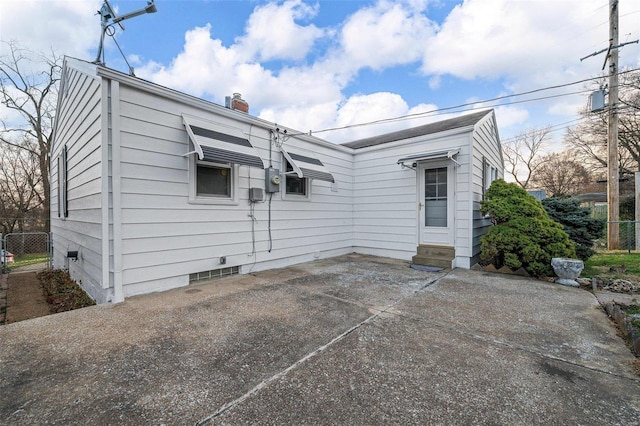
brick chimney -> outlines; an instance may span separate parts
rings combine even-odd
[[[248,103],[244,100],[242,98],[240,93],[234,93],[233,96],[230,101],[230,106],[229,104],[230,109],[240,111],[246,113],[250,112],[249,111],[249,107]]]

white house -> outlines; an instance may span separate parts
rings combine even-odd
[[[237,273],[241,274],[354,252],[410,260],[417,264],[468,268],[478,260],[479,238],[490,224],[479,212],[479,204],[490,181],[503,175],[503,163],[494,112],[487,110],[436,123],[340,145],[280,127],[234,108],[239,99],[233,99],[227,108],[91,63],[67,57],[63,69],[51,155],[51,223],[55,267],[68,268],[73,278],[99,303],[118,302],[129,296],[184,286],[193,281]]]

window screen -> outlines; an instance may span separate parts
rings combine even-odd
[[[224,197],[231,197],[232,195],[231,191],[232,171],[230,167],[226,166],[220,166],[201,163],[197,163],[196,188],[196,195],[199,196]]]
[[[425,226],[440,227],[447,227],[447,167],[431,169],[425,170]]]
[[[300,195],[307,196],[307,178],[300,178],[294,173],[289,174],[289,172],[294,172],[293,168],[289,162],[285,160],[286,166],[285,188],[286,194]]]

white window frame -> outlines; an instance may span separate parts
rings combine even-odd
[[[482,194],[484,200],[484,195],[491,185],[497,178],[497,174],[498,170],[497,167],[492,166],[484,156],[483,158],[483,174],[482,172],[483,183]]]
[[[228,164],[218,163],[199,160],[196,155],[190,156],[189,179],[189,204],[196,204],[223,205],[238,205],[239,183],[239,166],[236,164]],[[199,165],[207,167],[227,168],[231,174],[231,180],[230,187],[231,192],[230,196],[202,195],[197,195],[197,169]]]
[[[305,194],[287,193],[287,188],[286,181],[289,176],[286,171],[286,167],[289,163],[283,154],[282,159],[282,173],[281,171],[283,177],[281,185],[282,200],[289,201],[310,201],[311,199],[312,179],[304,177],[302,178],[305,185]],[[294,172],[288,172],[291,173],[296,173]]]
[[[62,148],[61,152],[58,157],[57,169],[58,175],[58,218],[64,219],[69,216],[68,205],[68,159],[67,148],[65,144]]]
[[[424,176],[425,195],[424,202],[424,228],[447,228],[451,226],[450,208],[453,201],[452,196],[451,198],[452,193],[450,185],[452,184],[450,176],[449,165],[441,165],[443,166],[431,167],[427,167],[423,170]],[[439,225],[427,224],[427,214],[430,206],[429,201],[443,201],[443,196],[445,203],[445,212],[444,217],[437,217],[447,222],[443,225]],[[439,180],[439,172],[443,170],[444,172],[446,189],[444,194],[440,193],[440,186],[443,182]],[[427,172],[434,171],[436,172],[436,182],[427,182]],[[431,197],[427,197],[427,193],[426,189],[427,185],[433,186],[437,195]],[[428,201],[427,198],[431,198]]]

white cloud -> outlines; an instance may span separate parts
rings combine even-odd
[[[445,119],[450,116],[435,115],[431,112],[438,110],[438,105],[422,103],[410,108],[400,95],[388,92],[378,92],[366,95],[355,95],[346,100],[337,110],[334,117],[327,117],[326,121],[333,123],[324,128],[336,127],[340,129],[324,133],[320,135],[333,142],[340,143],[369,137],[418,126]]]
[[[350,126],[362,123],[367,123],[392,117],[398,117],[406,115],[410,108],[400,95],[387,92],[379,92],[366,95],[356,95],[349,98],[340,108],[338,112],[336,122],[337,126]],[[364,138],[376,134],[385,133],[403,127],[403,124],[393,123],[386,123],[369,126],[352,127],[340,133],[339,137],[343,140]]]
[[[143,67],[138,67],[136,71],[138,75],[164,85],[188,92],[197,96],[205,96],[221,103],[225,96],[235,92],[242,93],[254,112],[274,105],[291,106],[301,108],[323,103],[329,100],[339,101],[341,88],[336,81],[335,74],[328,72],[321,66],[285,68],[276,73],[265,68],[256,62],[242,60],[245,56],[241,46],[237,45],[225,48],[220,40],[211,38],[209,25],[186,32],[184,49],[168,67],[155,63],[150,63]]]
[[[529,111],[519,106],[500,106],[495,108],[496,120],[500,128],[507,128],[507,129],[519,126],[521,126],[526,123],[530,116]]]
[[[551,78],[557,79],[577,68],[585,67],[576,56],[577,50],[587,52],[595,40],[606,42],[608,35],[597,26],[605,15],[592,12],[600,4],[597,0],[516,2],[508,0],[469,0],[454,8],[435,37],[427,43],[424,56],[423,71],[428,74],[448,74],[467,79],[481,78],[494,79],[505,76],[514,79],[523,79],[540,85]],[[579,36],[586,27],[594,30]]]
[[[0,4],[0,38],[4,41],[17,41],[21,47],[37,52],[49,53],[52,49],[59,55],[67,55],[82,58],[89,58],[89,49],[97,49],[100,30],[99,17],[95,16],[96,12],[100,7],[100,2],[96,0],[79,0],[75,1],[61,0],[40,1],[36,0],[3,0]]]
[[[386,67],[414,62],[420,58],[422,50],[422,43],[433,35],[434,30],[432,22],[425,16],[420,13],[421,9],[413,9],[418,6],[424,7],[423,2],[413,2],[417,4],[401,2],[380,1],[371,7],[361,9],[354,14],[345,22],[341,31],[341,42],[344,58],[355,69],[366,67],[378,70]]]
[[[234,39],[213,37],[206,20],[195,26],[179,29],[185,38],[182,50],[173,54],[170,62],[145,62],[152,50],[135,52],[125,49],[139,76],[222,104],[226,95],[239,91],[249,103],[253,114],[303,131],[337,127],[432,110],[433,104],[408,105],[407,100],[375,80],[360,84],[359,75],[380,76],[380,82],[386,81],[385,71],[400,67],[424,74],[424,84],[407,90],[424,90],[424,99],[441,105],[447,102],[442,98],[433,99],[433,93],[444,93],[445,84],[457,91],[465,90],[454,86],[458,79],[470,80],[463,87],[473,90],[476,83],[482,86],[482,93],[510,94],[598,75],[603,59],[603,55],[580,62],[581,57],[605,47],[608,39],[608,5],[601,0],[546,0],[526,1],[504,0],[460,0],[441,25],[430,19],[431,5],[442,6],[441,0],[379,0],[375,2],[358,2],[360,8],[339,22],[319,26],[320,18],[331,17],[333,4],[311,0],[259,1],[244,23],[244,32]],[[31,50],[46,51],[53,47],[58,53],[92,60],[99,39],[99,17],[94,15],[101,5],[101,0],[5,0],[0,3],[0,38],[24,41]],[[496,108],[499,126],[509,132],[531,123],[548,122],[551,116],[565,122],[586,97],[563,98]],[[428,115],[419,119],[398,121],[380,126],[353,127],[346,131],[320,134],[329,139],[346,140],[399,129],[445,118],[450,115]],[[620,42],[637,39],[639,10],[635,1],[620,1]],[[633,44],[621,48],[621,63],[637,67],[640,63],[640,46]],[[174,32],[179,23],[171,21],[166,30]],[[471,91],[466,98],[479,95]]]
[[[548,114],[554,116],[558,116],[565,117],[575,115],[576,111],[579,111],[585,108],[587,99],[585,98],[580,98],[572,97],[565,100],[551,104],[547,110]]]
[[[320,29],[311,24],[302,25],[298,22],[312,18],[318,11],[318,6],[312,7],[299,0],[291,0],[280,4],[270,3],[257,7],[247,21],[246,33],[229,46],[211,37],[211,25],[187,31],[183,49],[167,67],[153,62],[136,69],[138,75],[164,85],[222,102],[224,96],[239,91],[249,103],[252,113],[259,113],[260,117],[299,129],[322,129],[402,115],[409,111],[409,107],[399,95],[387,93],[354,96],[344,100],[343,91],[362,67],[380,69],[417,61],[421,53],[421,41],[434,31],[430,21],[420,13],[427,3],[423,0],[399,2],[380,1],[374,6],[361,9],[346,19],[342,27]],[[339,43],[320,55],[313,64],[288,65],[278,69],[266,69],[259,60],[288,59],[300,62],[307,57],[317,39],[328,34],[339,34]],[[365,137],[372,133],[371,127],[343,132],[341,137]],[[400,125],[385,125],[393,130]]]
[[[210,33],[211,27],[208,23],[206,27],[197,27],[185,33],[185,42],[183,50],[174,59],[170,65],[166,67],[153,62],[137,69],[137,74],[163,85],[185,91],[197,96],[207,96],[219,101],[232,92],[242,92],[242,78],[263,83],[269,81],[271,77],[270,73],[258,64],[244,61],[242,52],[237,49],[224,47],[220,40],[211,38]]]
[[[356,95],[352,96],[341,103],[330,101],[301,108],[296,107],[270,108],[261,110],[260,118],[285,124],[298,122],[296,130],[304,131],[313,130],[324,130],[315,134],[330,141],[337,143],[364,138],[375,135],[394,131],[423,124],[441,119],[437,117],[419,117],[409,120],[405,119],[369,125],[360,126],[360,124],[397,117],[404,117],[410,114],[419,114],[437,109],[436,105],[422,104],[410,109],[400,95],[387,92],[379,92],[366,95]],[[323,131],[334,128],[338,130]]]
[[[287,127],[291,126],[295,123],[294,130],[306,132],[312,130],[325,129],[335,127],[335,118],[337,114],[338,106],[337,102],[327,101],[329,102],[311,104],[304,108],[300,108],[296,106],[290,106],[286,105],[263,108],[260,112],[260,118],[283,125]],[[326,137],[324,133],[321,137]]]
[[[280,5],[272,3],[257,7],[251,15],[246,26],[246,35],[238,39],[238,43],[247,54],[258,59],[265,61],[276,59],[283,59],[300,60],[305,58],[315,41],[325,33],[314,25],[302,26],[297,24],[295,20],[302,20],[311,18],[316,15],[318,6],[313,7],[299,0],[289,0]]]

